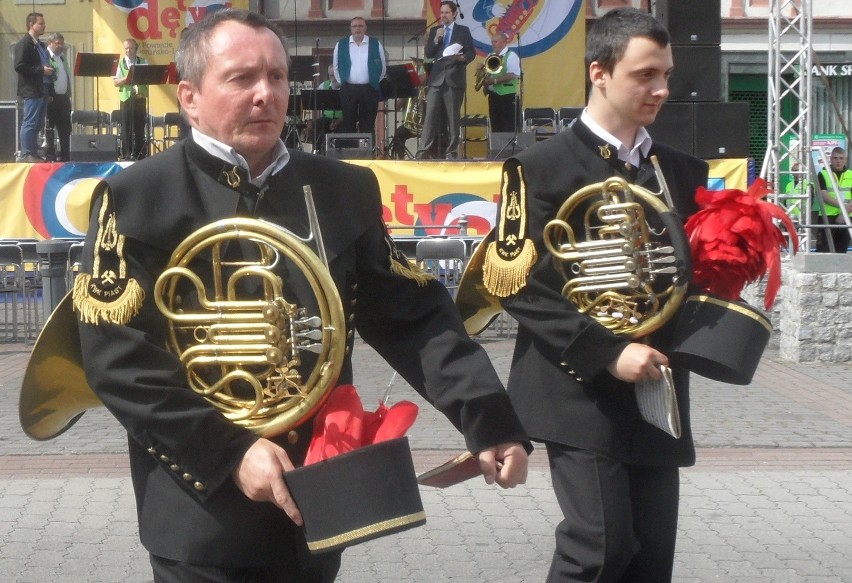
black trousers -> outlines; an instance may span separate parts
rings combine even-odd
[[[520,130],[519,123],[519,114],[517,104],[516,94],[499,95],[489,91],[488,96],[489,117],[492,132],[514,132]]]
[[[146,127],[147,115],[147,100],[143,97],[132,97],[120,103],[121,121],[121,156],[126,159],[140,159],[145,157],[147,153]]]
[[[283,549],[280,557],[269,557],[269,564],[262,567],[252,567],[238,568],[195,565],[188,563],[150,555],[155,583],[333,583],[340,568],[341,558],[341,551],[325,553],[300,561]]]
[[[49,159],[53,158],[58,161],[69,161],[70,155],[71,115],[72,108],[70,96],[66,94],[58,94],[51,97],[48,101],[46,112],[46,119],[45,132],[46,142],[45,153]],[[59,147],[59,155],[56,154],[55,139],[58,135]]]
[[[676,537],[679,496],[679,468],[634,466],[588,451],[548,442],[546,446],[549,459],[554,490],[565,519],[556,528],[556,547],[547,581],[551,583],[581,581],[637,583],[648,582],[668,583],[671,579]]]
[[[829,253],[831,252],[828,241],[828,237],[832,238],[835,253],[847,253],[851,240],[848,228],[821,228],[815,229],[816,235],[816,252]],[[826,217],[827,224],[846,225],[844,220],[840,215]],[[823,217],[814,212],[812,219],[812,224],[823,224]]]
[[[353,133],[357,132],[374,134],[375,123],[378,110],[379,92],[370,85],[359,85],[344,83],[340,90],[340,96],[342,115],[342,121],[339,128],[340,133]]]

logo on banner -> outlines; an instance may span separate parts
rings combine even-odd
[[[496,221],[497,203],[484,200],[479,196],[468,193],[448,193],[435,198],[427,204],[414,204],[414,220],[410,223],[415,229],[413,234],[418,236],[429,235],[452,235],[459,234],[458,225],[461,218],[466,217],[468,234],[485,235],[492,229]],[[401,218],[395,217],[396,221]]]
[[[83,236],[88,228],[88,212],[93,189],[100,179],[105,178],[121,170],[120,164],[110,162],[97,164],[90,163],[80,164],[68,163],[60,165],[56,164],[37,164],[32,166],[25,179],[23,191],[23,205],[27,218],[34,229],[44,238]]]
[[[199,20],[208,12],[213,12],[232,7],[230,2],[219,0],[179,0],[175,3],[171,0],[163,0],[164,7],[160,8],[160,0],[107,0],[107,3],[126,15],[128,31],[132,37],[138,40],[157,40],[162,39],[165,31],[168,36],[173,39],[177,38],[181,30],[193,24]]]
[[[464,18],[457,17],[457,22],[470,28],[477,51],[484,54],[492,53],[491,36],[499,31],[508,34],[510,44],[519,54],[521,58],[533,57],[547,51],[561,41],[572,28],[581,11],[582,0],[461,0],[457,3]],[[440,0],[430,0],[433,12],[437,16],[440,10]]]

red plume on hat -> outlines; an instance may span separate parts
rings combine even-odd
[[[780,206],[765,200],[769,190],[764,180],[758,178],[747,191],[732,189],[712,191],[703,187],[697,188],[695,200],[701,210],[690,217],[684,226],[690,242],[693,264],[692,284],[704,292],[732,301],[738,300],[745,285],[759,280],[768,274],[764,300],[766,310],[771,308],[781,284],[780,263],[780,249],[786,245],[784,236],[774,219],[781,221],[790,236],[792,253],[799,245],[794,225]]]

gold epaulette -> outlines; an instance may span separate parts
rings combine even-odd
[[[528,238],[526,187],[523,176],[523,168],[518,160],[510,159],[503,165],[500,208],[495,240],[489,244],[484,260],[483,277],[484,284],[490,293],[497,297],[507,297],[516,293],[525,286],[530,270],[537,260],[537,253],[533,241]]]
[[[105,323],[126,324],[141,310],[145,292],[135,279],[127,277],[127,266],[124,254],[125,237],[117,232],[115,214],[108,189],[104,186],[98,220],[98,230],[95,244],[93,265],[91,275],[84,273],[79,274],[74,282],[73,295],[73,304],[83,322],[93,324]]]

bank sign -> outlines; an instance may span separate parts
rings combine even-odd
[[[848,76],[852,76],[852,64],[848,63],[844,64],[823,64],[819,66],[815,65],[812,68],[812,76],[843,77]]]

